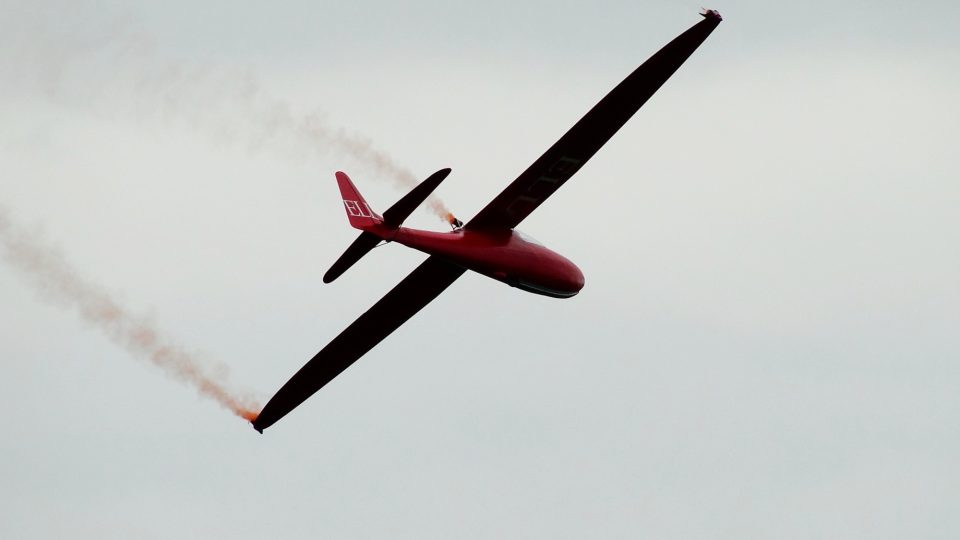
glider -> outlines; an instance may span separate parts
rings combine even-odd
[[[468,269],[529,292],[563,299],[576,295],[584,285],[583,273],[569,260],[514,230],[521,222],[583,166],[665,82],[705,40],[722,20],[715,10],[702,11],[703,19],[659,50],[602,99],[562,137],[464,226],[457,221],[452,232],[432,232],[401,227],[404,220],[435,190],[451,169],[435,172],[381,215],[374,212],[345,173],[335,173],[350,226],[363,231],[323,277],[325,284],[334,280],[382,241],[399,243],[430,255],[426,260],[303,366],[273,397],[251,424],[260,432],[278,421],[355,362],[444,291]]]

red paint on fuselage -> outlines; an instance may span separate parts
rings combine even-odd
[[[404,228],[392,229],[382,226],[364,228],[386,240],[396,242],[431,255],[439,256],[466,268],[521,289],[538,294],[560,298],[567,298],[576,295],[584,286],[584,277],[579,268],[568,259],[513,230],[501,231],[490,231],[462,229],[450,232],[435,232]]]

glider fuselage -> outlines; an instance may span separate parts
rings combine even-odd
[[[584,276],[578,267],[571,261],[516,230],[458,230],[450,232],[434,232],[401,227],[391,231],[383,231],[382,237],[431,255],[435,255],[468,269],[526,291],[556,298],[567,298],[576,295],[584,285]]]

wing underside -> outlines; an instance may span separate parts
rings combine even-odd
[[[432,255],[372,307],[363,314],[301,368],[270,400],[253,423],[256,430],[261,431],[280,419],[341,373],[434,299],[464,273],[465,269]]]
[[[503,191],[466,224],[466,228],[482,229],[499,228],[511,229],[515,227],[553,193],[595,154],[664,83],[686,60],[710,34],[721,20],[714,12],[708,12],[703,20],[689,29],[669,43],[640,66],[598,103],[560,139]]]

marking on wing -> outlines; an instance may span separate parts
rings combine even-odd
[[[577,171],[582,163],[582,160],[565,156],[562,156],[555,162],[541,175],[528,186],[524,193],[516,197],[511,203],[507,210],[510,215],[515,216],[520,215],[524,216],[529,214]]]

